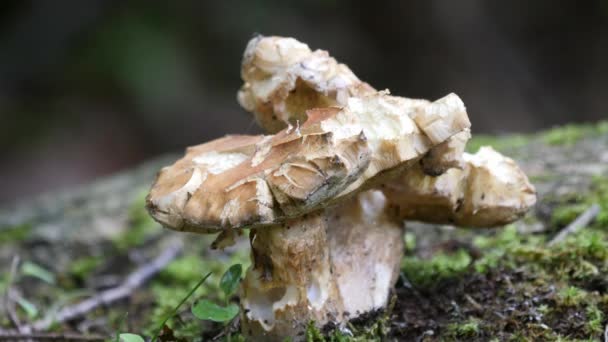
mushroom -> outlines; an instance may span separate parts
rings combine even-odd
[[[428,136],[429,125],[441,126],[446,131],[462,132],[468,122],[462,103],[454,94],[430,104],[441,114],[432,122],[419,127],[415,115],[408,112],[412,107],[404,106],[401,99],[379,92],[357,98],[351,98],[343,108],[332,107],[307,111],[307,120],[268,136],[229,136],[187,149],[185,156],[174,164],[161,170],[147,198],[147,209],[156,220],[171,229],[201,233],[224,232],[216,245],[223,245],[235,229],[251,227],[250,237],[252,265],[241,286],[242,328],[245,334],[255,339],[280,340],[304,331],[306,322],[314,320],[320,325],[330,322],[339,323],[343,321],[345,308],[356,311],[367,310],[339,292],[346,288],[338,281],[349,281],[349,270],[342,270],[337,262],[338,276],[333,277],[331,259],[342,260],[330,251],[330,246],[342,243],[339,239],[327,239],[328,222],[344,222],[325,208],[349,201],[361,191],[382,183],[407,169],[432,148],[448,138],[448,134]],[[377,269],[379,289],[370,304],[382,307],[395,278],[396,268],[391,266],[386,269]],[[384,205],[368,204],[384,197],[379,193],[363,203],[360,196],[361,218],[383,219]],[[366,225],[345,234],[349,250],[367,242],[365,235]],[[401,253],[401,244],[396,242],[386,256],[392,265]],[[377,232],[376,245],[381,243],[384,232]],[[399,236],[401,229],[398,224],[390,236]],[[369,267],[375,267],[376,263],[366,261]],[[334,212],[353,209],[347,206]],[[346,267],[352,263],[343,258]]]
[[[331,262],[345,309],[351,317],[384,306],[395,280],[402,254],[401,248],[404,218],[472,226],[493,226],[508,223],[522,216],[535,202],[534,189],[524,174],[513,161],[495,152],[488,153],[486,148],[473,156],[463,153],[470,136],[469,124],[456,125],[460,130],[445,129],[447,121],[439,119],[451,112],[465,111],[461,101],[454,94],[442,100],[433,104],[428,101],[391,96],[390,101],[410,115],[429,137],[439,143],[424,154],[418,163],[404,169],[401,175],[381,186],[384,192],[372,190],[364,192],[335,208],[328,209],[330,221],[327,234],[330,242]],[[245,51],[241,71],[244,83],[238,94],[239,103],[254,115],[259,124],[269,132],[296,124],[303,112],[311,108],[329,106],[345,106],[359,98],[364,98],[376,93],[375,89],[361,80],[345,65],[339,63],[326,52],[321,50],[311,51],[308,46],[292,38],[258,36],[251,40]],[[479,194],[477,190],[485,188],[492,191],[492,195]],[[374,248],[385,244],[394,245],[394,249]]]

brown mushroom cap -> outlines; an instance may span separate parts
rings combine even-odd
[[[360,131],[337,136],[332,132],[323,128],[322,123],[340,111],[336,108],[315,111],[307,122],[297,129],[284,130],[273,136],[256,136],[236,135],[228,136],[200,145],[188,148],[185,156],[174,164],[161,170],[147,198],[147,207],[152,216],[162,224],[172,229],[205,233],[230,228],[240,228],[248,226],[267,225],[314,210],[343,190],[363,172],[369,163],[369,155],[365,137]]]
[[[205,232],[249,226],[269,225],[310,212],[330,202],[334,203],[363,189],[375,186],[394,176],[453,135],[466,129],[470,125],[463,103],[456,95],[452,94],[420,108],[412,104],[413,100],[391,96],[386,92],[379,92],[349,100],[343,108],[314,109],[307,111],[308,120],[301,125],[297,122],[273,136],[230,136],[188,149],[185,157],[160,172],[148,198],[147,206],[153,217],[166,226],[178,230]]]
[[[307,45],[292,38],[257,36],[249,42],[243,56],[241,71],[241,76],[245,82],[239,91],[237,97],[240,104],[247,110],[254,113],[256,119],[265,131],[275,133],[290,124],[295,125],[297,120],[304,121],[306,118],[305,113],[307,109],[346,105],[347,97],[376,93],[375,89],[358,79],[346,65],[339,63],[325,51],[321,50],[312,51]]]
[[[390,203],[398,207],[396,215],[401,219],[440,223],[474,227],[489,227],[503,225],[514,221],[524,215],[536,202],[535,190],[524,173],[513,160],[500,154],[489,147],[483,147],[475,154],[463,153],[463,169],[452,168],[442,175],[435,177],[425,175],[421,168],[410,168],[399,177],[385,184],[383,190]]]
[[[412,99],[389,95],[385,91],[383,96],[373,96],[379,93],[368,84],[358,79],[354,73],[345,65],[337,62],[327,51],[319,50],[313,51],[305,44],[294,39],[274,36],[265,37],[257,36],[250,41],[244,53],[241,69],[241,73],[244,83],[238,94],[238,99],[242,107],[253,113],[258,122],[266,131],[273,132],[303,120],[307,109],[333,106],[354,107],[358,101],[370,112],[378,110],[373,103],[364,99],[381,99],[384,106],[393,106],[402,115],[411,117],[430,142],[434,146],[421,162],[426,174],[439,175],[451,167],[459,167],[461,163],[461,154],[470,135],[468,131],[470,124],[463,102],[453,93],[435,102],[419,99]],[[386,125],[391,125],[396,119],[386,120]]]

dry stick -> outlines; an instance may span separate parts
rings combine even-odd
[[[575,233],[586,226],[599,214],[600,210],[600,206],[597,204],[593,204],[590,208],[585,211],[566,227],[557,234],[547,245],[551,246],[562,241],[569,235]]]
[[[30,326],[35,330],[45,330],[55,323],[63,323],[84,315],[100,306],[109,304],[116,301],[130,296],[133,292],[161,270],[179,255],[182,249],[182,244],[176,242],[167,247],[157,258],[135,270],[135,272],[128,276],[121,285],[114,288],[103,291],[81,302],[71,306],[68,306],[59,311],[56,315],[35,322]]]
[[[11,265],[6,291],[4,299],[4,305],[7,315],[17,330],[21,333],[28,333],[31,331],[26,327],[22,326],[18,316],[15,311],[14,306],[12,300],[13,291],[12,286],[13,281],[16,275],[20,259],[18,255],[15,255],[12,260]]]
[[[0,334],[0,341],[17,341],[30,340],[43,341],[47,340],[54,341],[104,341],[108,338],[100,335],[85,335],[66,333],[63,334],[59,333],[29,333],[7,332],[2,331]]]

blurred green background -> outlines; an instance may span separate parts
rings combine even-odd
[[[468,107],[474,133],[528,132],[567,122],[591,122],[607,117],[608,65],[608,1],[389,1],[342,1],[336,0],[292,1],[266,0],[234,1],[58,1],[3,1],[0,10],[0,205],[45,192],[78,184],[127,168],[161,153],[182,151],[183,147],[230,133],[259,133],[254,121],[237,104],[234,96],[241,83],[239,72],[241,53],[253,34],[293,36],[315,48],[325,49],[377,88],[389,88],[394,94],[435,99],[453,91],[460,95]]]

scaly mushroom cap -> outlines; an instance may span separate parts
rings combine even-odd
[[[391,203],[398,207],[397,216],[402,219],[455,224],[460,226],[483,227],[499,226],[512,222],[524,215],[536,202],[535,190],[524,173],[513,160],[500,154],[489,147],[483,147],[475,154],[463,153],[464,166],[462,170],[454,168],[450,169],[443,175],[436,177],[425,175],[420,168],[410,168],[399,177],[387,183],[383,188],[385,194]]]
[[[311,51],[307,45],[292,38],[257,36],[249,42],[243,56],[241,75],[245,82],[238,93],[237,98],[240,104],[247,110],[254,113],[259,124],[268,132],[277,132],[290,124],[295,125],[298,120],[302,123],[306,118],[305,113],[307,109],[346,105],[348,97],[374,93],[374,89],[358,79],[346,65],[339,63],[326,52],[321,50]]]
[[[160,171],[147,199],[147,207],[152,216],[162,224],[172,229],[205,233],[228,228],[273,224],[284,219],[314,210],[343,190],[365,170],[369,163],[369,155],[365,137],[360,130],[338,135],[322,126],[325,121],[337,114],[339,110],[335,108],[315,111],[307,122],[296,130],[284,130],[273,136],[228,136],[200,145],[188,148],[185,156],[173,165]]]
[[[178,230],[205,232],[246,226],[269,225],[310,212],[329,203],[334,203],[361,190],[381,183],[412,164],[432,148],[450,137],[443,132],[460,132],[469,125],[464,106],[458,97],[452,94],[429,104],[424,110],[432,114],[432,118],[408,112],[416,107],[407,106],[408,100],[380,92],[367,96],[348,99],[346,107],[340,108],[313,109],[307,112],[309,118],[303,125],[291,126],[273,136],[230,136],[188,149],[185,157],[160,172],[148,198],[147,206],[153,217],[166,226]],[[442,131],[430,134],[429,130],[438,127]]]
[[[339,196],[344,196],[362,188],[371,188],[400,173],[402,169],[407,168],[433,148],[445,142],[453,135],[467,129],[470,125],[464,104],[455,94],[450,94],[421,108],[412,104],[415,100],[392,96],[385,92],[380,92],[369,95],[349,98],[342,110],[342,114],[337,115],[334,121],[328,122],[328,127],[333,125],[335,130],[346,131],[351,131],[359,125],[367,138],[371,157],[370,165],[360,177],[344,191]],[[433,113],[432,119],[421,111]],[[435,132],[437,128],[441,129],[443,133]],[[351,120],[358,124],[353,125]]]
[[[244,83],[237,95],[241,107],[253,113],[260,126],[271,133],[305,119],[305,113],[307,109],[334,106],[347,107],[353,102],[359,101],[368,107],[368,111],[378,110],[373,105],[361,99],[373,98],[377,91],[367,83],[361,81],[346,65],[339,63],[324,50],[311,51],[307,45],[292,38],[257,36],[250,41],[244,53],[241,73]],[[455,94],[451,94],[433,103],[426,100],[389,96],[385,91],[382,97],[383,104],[394,107],[393,112],[410,116],[430,141],[432,145],[436,145],[422,161],[424,171],[429,174],[437,175],[452,167],[458,167],[461,163],[460,155],[470,135],[468,131],[470,124],[463,103]],[[393,121],[387,121],[385,125],[391,125]]]

